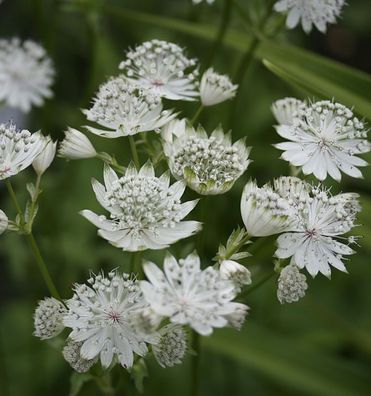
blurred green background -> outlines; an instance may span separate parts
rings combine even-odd
[[[331,281],[321,276],[312,281],[306,297],[297,304],[281,306],[276,298],[276,279],[272,278],[246,299],[252,311],[242,331],[220,330],[202,340],[201,371],[201,395],[274,395],[365,396],[371,394],[371,268],[369,256],[371,249],[371,170],[366,167],[364,180],[344,179],[338,190],[360,192],[364,209],[356,233],[363,236],[357,254],[350,258],[347,275],[334,270]],[[190,0],[133,0],[103,1],[5,0],[0,7],[0,37],[18,36],[42,42],[53,59],[57,72],[54,98],[19,122],[32,131],[40,129],[60,139],[66,126],[80,127],[85,122],[79,109],[87,107],[95,90],[108,76],[117,74],[117,66],[127,48],[148,39],[158,38],[176,42],[186,47],[189,55],[199,58],[204,65],[209,59],[223,7],[223,0],[216,0],[216,5],[192,7]],[[361,114],[371,119],[371,79],[367,76],[341,67],[287,48],[273,47],[268,42],[258,48],[257,57],[245,75],[235,107],[228,102],[205,111],[199,119],[209,132],[220,123],[227,128],[232,126],[234,139],[244,136],[253,148],[251,156],[254,161],[246,173],[228,194],[208,199],[206,224],[204,229],[206,244],[204,261],[210,263],[220,242],[225,242],[232,229],[240,224],[239,201],[244,183],[252,176],[261,184],[277,176],[290,174],[288,165],[279,159],[279,152],[270,145],[279,140],[272,127],[274,121],[269,109],[272,101],[285,96],[335,97],[349,106],[354,104]],[[33,336],[33,312],[37,301],[48,294],[23,238],[9,233],[0,239],[0,396],[69,395],[71,370],[54,343],[41,342]],[[62,295],[66,298],[71,297],[71,286],[86,279],[90,270],[119,268],[126,270],[130,257],[96,236],[96,229],[77,213],[85,208],[103,212],[95,200],[90,184],[91,177],[102,178],[102,164],[97,160],[67,162],[57,158],[43,179],[39,213],[34,230],[52,274]],[[288,43],[370,73],[371,4],[369,0],[353,0],[344,10],[342,19],[324,35],[314,32],[307,37],[298,29],[288,32],[283,29],[272,38],[277,42]],[[249,42],[249,32],[239,10],[231,13],[230,32],[223,47],[218,49],[212,63],[218,71],[235,76]],[[188,359],[183,365],[172,369],[161,369],[154,361],[149,361],[149,377],[145,382],[145,395],[180,396],[190,393],[190,372]],[[258,283],[273,267],[274,238],[268,238],[249,248],[254,256],[245,260]],[[91,138],[98,150],[114,153],[121,164],[127,165],[130,159],[127,141]],[[17,193],[24,204],[26,199],[25,184],[35,176],[30,168],[13,179]],[[239,0],[241,7],[252,12],[253,19],[261,18],[266,2]],[[180,256],[193,249],[195,240],[189,239],[172,246],[171,251]],[[12,218],[15,214],[6,194],[5,187],[0,184],[1,208]],[[165,103],[165,104],[182,110],[182,116],[192,117],[198,104]],[[82,388],[81,395],[99,395],[98,391],[92,382]],[[145,252],[144,256],[160,263],[164,252]],[[20,115],[3,109],[1,123]],[[269,60],[273,74],[261,63],[261,57]],[[283,21],[277,16],[272,19],[272,30]]]

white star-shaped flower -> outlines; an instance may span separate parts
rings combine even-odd
[[[171,322],[183,325],[188,325],[201,335],[210,335],[214,328],[219,328],[243,322],[248,309],[246,305],[231,301],[236,297],[236,287],[232,281],[223,279],[222,274],[211,266],[201,271],[200,264],[200,258],[194,253],[178,261],[172,255],[167,255],[164,262],[164,273],[153,263],[146,263],[143,268],[149,281],[141,281],[141,288],[146,299],[156,313],[169,318]]]
[[[282,124],[276,127],[277,133],[288,141],[274,146],[283,151],[282,158],[295,166],[301,167],[305,175],[312,174],[321,181],[325,180],[328,174],[337,181],[341,181],[341,171],[352,177],[361,178],[362,174],[358,168],[366,166],[367,162],[356,155],[366,153],[371,150],[371,146],[367,139],[367,130],[363,122],[356,118],[351,110],[340,104],[329,101],[320,101],[310,104],[300,115],[295,116],[292,125]]]
[[[183,49],[174,43],[158,40],[151,40],[143,43],[127,53],[126,60],[122,61],[119,67],[127,77],[142,87],[149,89],[156,94],[162,97],[172,100],[195,100],[198,95],[197,84],[198,71],[196,70],[197,61],[186,57]]]
[[[129,166],[124,176],[119,178],[111,168],[106,166],[104,172],[104,185],[93,179],[93,189],[99,202],[110,214],[110,218],[98,215],[89,210],[85,210],[80,213],[99,228],[99,235],[115,246],[128,251],[138,251],[148,249],[162,249],[176,242],[181,239],[189,237],[200,230],[201,223],[194,221],[181,221],[197,205],[197,200],[181,203],[180,199],[185,189],[185,182],[179,181],[170,186],[169,174],[165,173],[160,177],[156,177],[152,164],[148,163],[138,171],[133,166]]]

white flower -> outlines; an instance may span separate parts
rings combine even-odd
[[[49,167],[54,159],[56,152],[57,145],[57,141],[53,142],[52,138],[49,136],[45,136],[47,137],[43,137],[44,143],[44,148],[41,152],[34,160],[32,164],[33,167],[36,173],[41,176]]]
[[[164,173],[160,178],[156,177],[152,164],[147,163],[138,172],[133,165],[128,167],[124,176],[119,178],[110,167],[105,166],[104,175],[105,186],[93,179],[93,189],[99,202],[110,214],[110,220],[103,216],[99,216],[89,210],[85,210],[80,213],[99,228],[99,235],[115,246],[128,251],[136,251],[148,249],[162,249],[181,239],[189,237],[200,230],[201,224],[196,221],[181,221],[194,208],[198,200],[190,201],[182,204],[180,199],[184,192],[186,185],[182,182],[177,182],[170,186],[169,173]]]
[[[306,276],[300,273],[299,268],[295,265],[291,264],[283,268],[281,272],[278,280],[277,297],[281,304],[285,303],[289,303],[296,302],[301,298],[305,296],[305,293],[308,287],[306,280]]]
[[[272,106],[272,112],[274,116],[279,124],[288,125],[293,125],[295,117],[300,117],[306,108],[306,103],[300,100],[295,98],[287,97],[288,98],[281,99],[274,102]]]
[[[86,360],[90,360],[100,356],[101,363],[104,368],[108,368],[116,355],[120,364],[125,368],[132,367],[134,359],[134,353],[143,357],[147,351],[147,347],[142,337],[135,330],[135,319],[139,311],[146,307],[142,294],[136,280],[130,278],[128,274],[120,275],[111,271],[107,277],[102,274],[92,277],[88,280],[89,286],[82,284],[75,285],[75,295],[66,302],[68,310],[64,317],[64,325],[72,329],[69,338],[76,342],[82,342],[80,353],[80,357]]]
[[[308,34],[312,29],[313,24],[320,32],[325,33],[327,29],[327,24],[334,24],[341,13],[342,8],[345,4],[345,0],[278,0],[274,6],[274,10],[281,13],[287,13],[286,26],[290,29],[295,28],[301,21],[302,29]]]
[[[12,107],[18,108],[27,113],[33,106],[41,106],[44,102],[44,98],[49,98],[53,96],[50,86],[52,85],[54,77],[54,69],[51,60],[47,55],[43,47],[36,43],[29,40],[22,42],[16,38],[9,40],[0,40],[0,102],[3,101],[8,105]]]
[[[163,127],[161,131],[161,136],[164,141],[171,143],[177,138],[185,134],[188,124],[188,120],[184,118],[182,119],[174,119],[165,125]]]
[[[63,303],[59,301],[54,298],[46,298],[43,300],[39,301],[38,305],[35,311],[34,318],[34,326],[35,328],[34,335],[39,338],[43,340],[52,338],[56,336],[61,333],[64,328],[63,321],[63,317],[66,312],[66,308]]]
[[[146,299],[154,311],[163,316],[169,318],[171,322],[183,325],[188,325],[201,335],[210,335],[214,328],[225,327],[231,323],[230,318],[237,314],[241,318],[241,307],[244,307],[244,317],[248,308],[244,305],[232,301],[236,295],[236,289],[233,282],[222,279],[220,272],[211,267],[201,271],[200,260],[197,254],[193,253],[178,262],[173,256],[169,255],[164,260],[164,273],[154,264],[149,262],[144,265],[144,271],[149,281],[141,281],[141,288]]]
[[[65,132],[65,138],[61,141],[58,152],[59,156],[74,160],[75,159],[79,159],[92,158],[97,156],[97,153],[94,147],[86,135],[77,130],[72,128],[68,128]]]
[[[43,149],[45,144],[44,140],[40,132],[32,134],[26,130],[17,130],[16,125],[12,123],[0,124],[0,180],[5,179],[17,174],[32,164],[34,160],[40,153]]]
[[[168,367],[172,367],[178,364],[181,364],[184,358],[187,351],[187,334],[181,326],[175,324],[171,324],[162,328],[159,332],[160,339],[157,343],[152,346],[152,350],[155,357],[160,366],[165,368]]]
[[[85,373],[96,363],[98,359],[97,357],[93,359],[87,360],[81,357],[80,352],[83,342],[76,342],[69,339],[63,349],[62,354],[65,359],[76,372],[81,373]]]
[[[325,180],[328,173],[334,180],[341,181],[341,171],[352,177],[361,178],[362,174],[357,167],[367,166],[367,162],[356,155],[371,151],[371,146],[367,139],[367,131],[364,124],[353,115],[352,111],[340,104],[327,101],[320,101],[310,105],[301,118],[295,118],[294,125],[280,125],[276,127],[278,135],[290,141],[274,145],[277,148],[283,150],[282,158],[295,166],[301,167],[305,175],[312,174],[321,181]]]
[[[109,138],[117,138],[123,136],[134,135],[140,132],[144,132],[157,130],[163,126],[176,116],[172,111],[163,110],[162,102],[160,97],[147,89],[142,88],[121,76],[115,78],[111,78],[108,82],[102,84],[94,100],[94,103],[91,109],[83,111],[89,121],[95,122],[106,129],[99,129],[89,126],[85,127],[92,133]]]
[[[194,100],[198,96],[197,87],[197,82],[198,72],[195,68],[197,64],[196,60],[187,58],[184,54],[184,50],[176,44],[164,41],[156,40],[152,40],[143,43],[127,53],[127,59],[120,63],[120,67],[128,78],[134,81],[142,87],[150,89],[156,94],[171,100]]]
[[[185,180],[188,186],[200,194],[209,195],[222,194],[230,190],[235,182],[246,170],[251,161],[248,158],[251,149],[246,146],[243,138],[232,144],[230,134],[224,134],[222,129],[219,126],[209,137],[205,131],[200,127],[196,130],[189,125],[184,132],[178,137],[173,136],[173,141],[164,141],[164,152],[168,160],[169,167],[175,178]]]
[[[236,94],[237,89],[239,85],[234,85],[230,80],[228,76],[219,74],[215,72],[211,67],[203,75],[201,81],[200,88],[200,92],[201,102],[203,106],[212,106],[233,98]]]
[[[242,286],[251,284],[251,274],[249,270],[244,266],[232,260],[223,260],[220,265],[220,271],[222,278],[230,280],[234,283],[237,288],[241,288]]]
[[[304,196],[292,206],[295,214],[295,221],[291,223],[289,231],[279,236],[277,241],[278,247],[275,253],[277,257],[283,259],[291,257],[291,264],[295,264],[300,268],[306,268],[313,277],[319,272],[328,277],[331,275],[331,266],[345,272],[347,271],[342,261],[344,255],[349,255],[355,252],[347,245],[337,239],[347,240],[342,235],[348,232],[354,227],[357,212],[361,210],[358,200],[358,195],[352,193],[340,194],[332,197],[328,191],[322,190],[318,187],[312,189],[305,200]]]
[[[266,185],[260,188],[257,186],[256,182],[250,180],[244,188],[241,200],[241,215],[247,232],[252,236],[257,237],[261,237],[280,233],[286,230],[291,220],[292,210],[286,199],[282,198],[278,193],[274,191],[270,185]]]
[[[8,218],[4,211],[0,210],[0,235],[6,231],[8,227]]]

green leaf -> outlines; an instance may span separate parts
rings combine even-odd
[[[94,378],[91,374],[87,373],[81,373],[73,372],[70,379],[70,391],[69,396],[77,396],[82,389],[83,385],[88,382],[94,379]]]
[[[139,393],[143,393],[144,391],[144,379],[149,376],[148,375],[148,370],[144,359],[139,359],[133,366],[130,373],[132,378],[133,378],[134,382],[136,388]]]
[[[368,394],[369,381],[367,372],[338,357],[337,358],[314,348],[304,340],[289,338],[283,334],[274,333],[250,322],[244,330],[240,332],[233,330],[224,330],[216,332],[213,336],[204,338],[203,343],[205,347],[235,360],[249,369],[265,375],[285,387],[291,388],[299,394],[322,396],[344,396]]]

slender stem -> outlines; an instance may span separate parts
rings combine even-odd
[[[95,380],[102,393],[103,396],[114,396],[116,392],[112,385],[111,373],[109,371],[108,373],[101,377],[95,377]]]
[[[197,110],[191,121],[191,125],[194,125],[195,123],[198,119],[204,108],[205,107],[201,104]]]
[[[41,254],[35,239],[31,231],[25,235],[29,245],[33,253],[36,262],[51,295],[57,299],[61,299],[48,270],[44,260]],[[6,178],[5,182],[10,196],[17,211],[21,221],[23,227],[25,223],[24,215],[22,210],[20,206],[10,180]]]
[[[243,293],[240,294],[239,298],[242,299],[254,292],[255,290],[259,288],[263,285],[277,273],[274,271],[272,271],[266,275],[260,280],[250,287]]]
[[[191,391],[190,396],[198,396],[199,394],[199,370],[200,354],[201,350],[200,345],[200,337],[198,333],[194,331],[192,333],[192,348],[193,354],[191,360]]]
[[[134,273],[133,272],[138,274],[138,277],[139,279],[142,274],[142,268],[141,263],[142,255],[142,251],[132,252],[130,267],[130,273]]]
[[[203,228],[198,234],[197,239],[197,243],[196,245],[198,254],[202,260],[204,255],[205,245],[205,231],[204,227],[206,222],[207,208],[207,202],[208,200],[206,195],[199,203],[199,221],[203,223]]]
[[[140,163],[138,154],[135,141],[133,136],[131,135],[129,135],[129,139],[130,147],[131,151],[132,159],[137,169],[141,168],[140,167]]]
[[[222,15],[220,23],[216,37],[211,49],[208,59],[206,63],[206,68],[210,67],[216,54],[218,50],[222,44],[224,37],[227,31],[230,20],[232,8],[232,4],[233,0],[224,0],[224,3]]]

